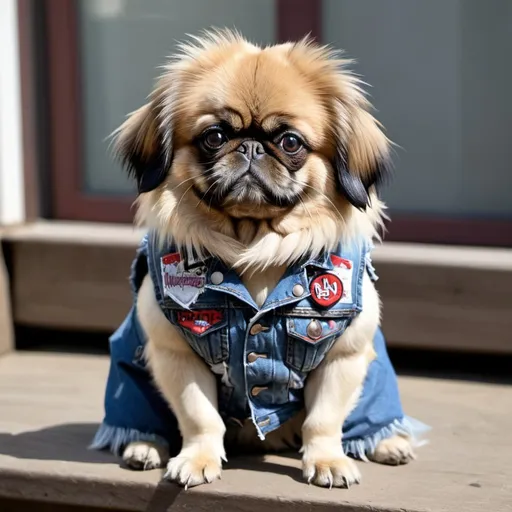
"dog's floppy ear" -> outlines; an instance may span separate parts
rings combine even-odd
[[[390,174],[390,142],[382,131],[378,121],[362,106],[348,107],[338,103],[337,108],[337,125],[335,129],[336,151],[334,164],[339,188],[351,204],[357,208],[363,210],[370,204],[369,190],[373,185],[377,186]]]
[[[156,188],[164,181],[169,163],[167,156],[169,149],[164,150],[163,143],[163,138],[161,134],[155,103],[150,102],[129,115],[128,119],[116,130],[114,148],[115,152],[128,172],[136,177],[139,193],[147,192]]]

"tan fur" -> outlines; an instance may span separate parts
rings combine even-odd
[[[332,162],[340,142],[347,148],[347,160],[351,174],[367,180],[374,171],[379,160],[388,157],[389,143],[372,114],[358,80],[346,68],[348,63],[329,50],[308,41],[260,48],[248,43],[237,33],[215,32],[196,39],[167,65],[147,104],[130,116],[117,133],[116,149],[124,161],[150,162],[160,150],[169,172],[161,186],[138,197],[137,222],[158,232],[163,244],[170,236],[184,252],[210,253],[236,268],[257,304],[261,306],[289,264],[306,255],[314,257],[356,237],[377,238],[383,219],[383,205],[370,189],[371,204],[364,212],[353,207],[338,190]],[[342,424],[357,402],[369,362],[376,356],[371,343],[380,319],[380,303],[373,284],[366,275],[363,286],[363,310],[308,379],[306,386],[306,412],[269,435],[263,443],[256,439],[254,427],[248,422],[244,428],[228,432],[226,442],[251,446],[256,442],[265,449],[278,449],[295,444],[302,428],[304,476],[318,485],[345,486],[360,480],[356,464],[344,455],[339,441]],[[214,376],[162,314],[156,302],[150,277],[146,277],[138,297],[138,317],[148,337],[147,358],[156,383],[177,417],[184,442],[183,451],[168,463],[169,478],[190,487],[220,476],[225,428],[218,411]],[[262,202],[232,205],[221,210],[209,207],[191,188],[205,192],[206,183],[193,146],[193,138],[224,114],[233,126],[246,127],[253,123],[270,128],[278,125],[283,115],[307,137],[311,150],[304,165],[292,177],[287,173],[273,176],[276,186],[302,189],[300,202],[292,207],[276,207]],[[138,453],[138,459],[150,457],[154,466],[155,453],[131,446],[129,454]]]

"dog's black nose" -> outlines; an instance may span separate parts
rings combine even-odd
[[[245,141],[238,147],[237,151],[245,155],[248,160],[256,160],[261,158],[265,154],[265,150],[263,146],[260,142],[256,141]]]

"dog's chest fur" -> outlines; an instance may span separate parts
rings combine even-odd
[[[257,305],[261,307],[269,295],[276,286],[286,270],[287,266],[283,265],[281,266],[270,267],[262,271],[257,271],[253,273],[249,271],[242,275],[241,278],[244,285]]]

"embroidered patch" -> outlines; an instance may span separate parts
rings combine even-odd
[[[198,310],[196,311],[180,311],[177,316],[178,324],[196,334],[202,334],[215,325],[223,320],[223,313],[218,310]]]
[[[319,275],[311,281],[310,287],[311,297],[320,307],[330,307],[337,303],[341,298],[343,294],[343,284],[340,278],[335,273],[325,273]]]
[[[343,284],[343,292],[342,296],[340,300],[341,303],[352,303],[352,288],[353,266],[353,261],[331,254],[331,261],[334,266],[333,272],[339,277]]]
[[[183,307],[187,308],[196,301],[199,295],[204,292],[206,282],[205,269],[201,267],[185,270],[184,264],[179,253],[172,253],[161,258],[161,270],[164,295],[169,297],[179,304]]]

